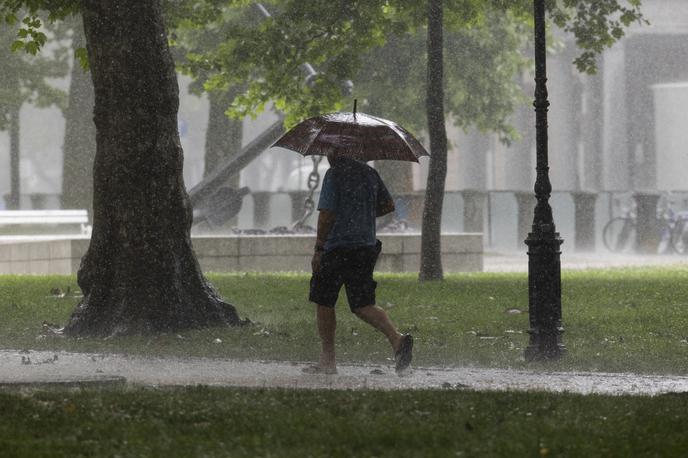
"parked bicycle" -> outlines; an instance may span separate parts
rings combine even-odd
[[[658,207],[657,216],[658,237],[657,254],[664,254],[673,252],[688,253],[688,211],[674,212],[670,206],[671,202],[665,198],[664,203]],[[615,253],[635,252],[637,247],[637,220],[635,204],[633,200],[631,204],[622,210],[622,216],[613,217],[605,226],[603,230],[603,243],[608,250]]]
[[[676,212],[676,218],[671,237],[671,243],[675,252],[681,254],[688,254],[688,211]]]
[[[603,243],[608,250],[614,253],[622,253],[635,251],[637,241],[636,218],[635,205],[631,205],[623,210],[622,216],[618,216],[611,219],[605,226],[603,230]]]

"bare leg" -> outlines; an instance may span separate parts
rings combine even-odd
[[[335,349],[334,343],[335,341],[336,317],[335,308],[316,305],[316,310],[317,326],[322,345],[322,349],[318,366],[324,370],[336,370]]]
[[[378,330],[386,336],[395,352],[399,350],[401,343],[402,335],[396,328],[385,311],[381,308],[375,305],[371,305],[355,309],[354,312],[358,317]]]

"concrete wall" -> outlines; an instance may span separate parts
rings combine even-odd
[[[315,237],[311,235],[278,236],[253,236],[199,237],[193,239],[193,245],[202,268],[205,272],[268,271],[310,271],[310,263]],[[89,239],[60,239],[62,240],[22,241],[0,244],[0,274],[75,274],[78,270],[81,258],[88,248]],[[443,264],[445,272],[483,271],[483,249],[482,234],[447,234],[442,236]],[[387,234],[378,236],[383,244],[383,250],[377,265],[377,271],[400,272],[417,272],[419,268],[420,248],[420,235]]]
[[[673,84],[662,84],[653,86],[655,105],[655,119],[657,162],[657,188],[661,190],[687,190],[688,186],[686,178],[688,174],[688,151],[686,147],[688,143],[688,113],[686,109],[688,105],[688,83],[675,83]]]

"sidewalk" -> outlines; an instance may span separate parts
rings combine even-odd
[[[156,358],[135,356],[36,351],[0,350],[0,386],[61,383],[78,385],[79,380],[84,382],[123,380],[134,385],[171,386],[199,385],[304,389],[365,389],[386,390],[409,389],[467,389],[483,391],[500,391],[504,390],[566,392],[585,394],[610,394],[655,395],[672,392],[688,392],[688,376],[647,376],[632,374],[592,373],[547,373],[498,369],[471,368],[416,368],[403,377],[397,376],[392,367],[369,365],[340,365],[338,375],[308,375],[301,372],[306,363],[240,361],[200,358]]]
[[[672,266],[688,267],[688,257],[675,254],[667,255],[614,254],[605,252],[587,253],[573,253],[563,252],[561,256],[561,270],[575,270],[633,267]],[[524,250],[520,252],[494,252],[486,251],[483,258],[484,272],[528,272],[528,256],[524,245]]]

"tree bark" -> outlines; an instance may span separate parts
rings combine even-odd
[[[7,207],[12,210],[16,210],[20,208],[21,185],[20,162],[20,106],[13,106],[10,110],[10,124],[9,128],[10,146],[10,192]]]
[[[94,168],[94,222],[91,243],[78,272],[78,281],[84,295],[65,328],[65,334],[73,336],[100,336],[168,332],[218,325],[232,325],[241,323],[233,306],[224,302],[203,276],[193,250],[190,237],[192,214],[182,175],[183,154],[177,129],[178,88],[174,66],[169,50],[159,0],[122,0],[115,2],[84,0],[82,6],[85,34],[95,92],[94,117],[97,147]]]
[[[421,244],[421,257],[419,279],[422,281],[443,279],[443,271],[441,257],[441,219],[447,168],[447,141],[444,112],[443,69],[443,7],[442,0],[428,0],[428,28],[427,51],[428,64],[427,71],[427,99],[426,103],[430,144],[430,159],[423,214]]]
[[[92,217],[93,183],[93,165],[96,148],[96,131],[92,116],[94,105],[94,89],[89,73],[82,68],[79,62],[75,59],[71,73],[68,107],[65,112],[66,125],[63,152],[63,163],[61,208],[80,209],[86,209]],[[78,20],[75,24],[72,47],[74,51],[85,46],[85,40],[82,21]]]

